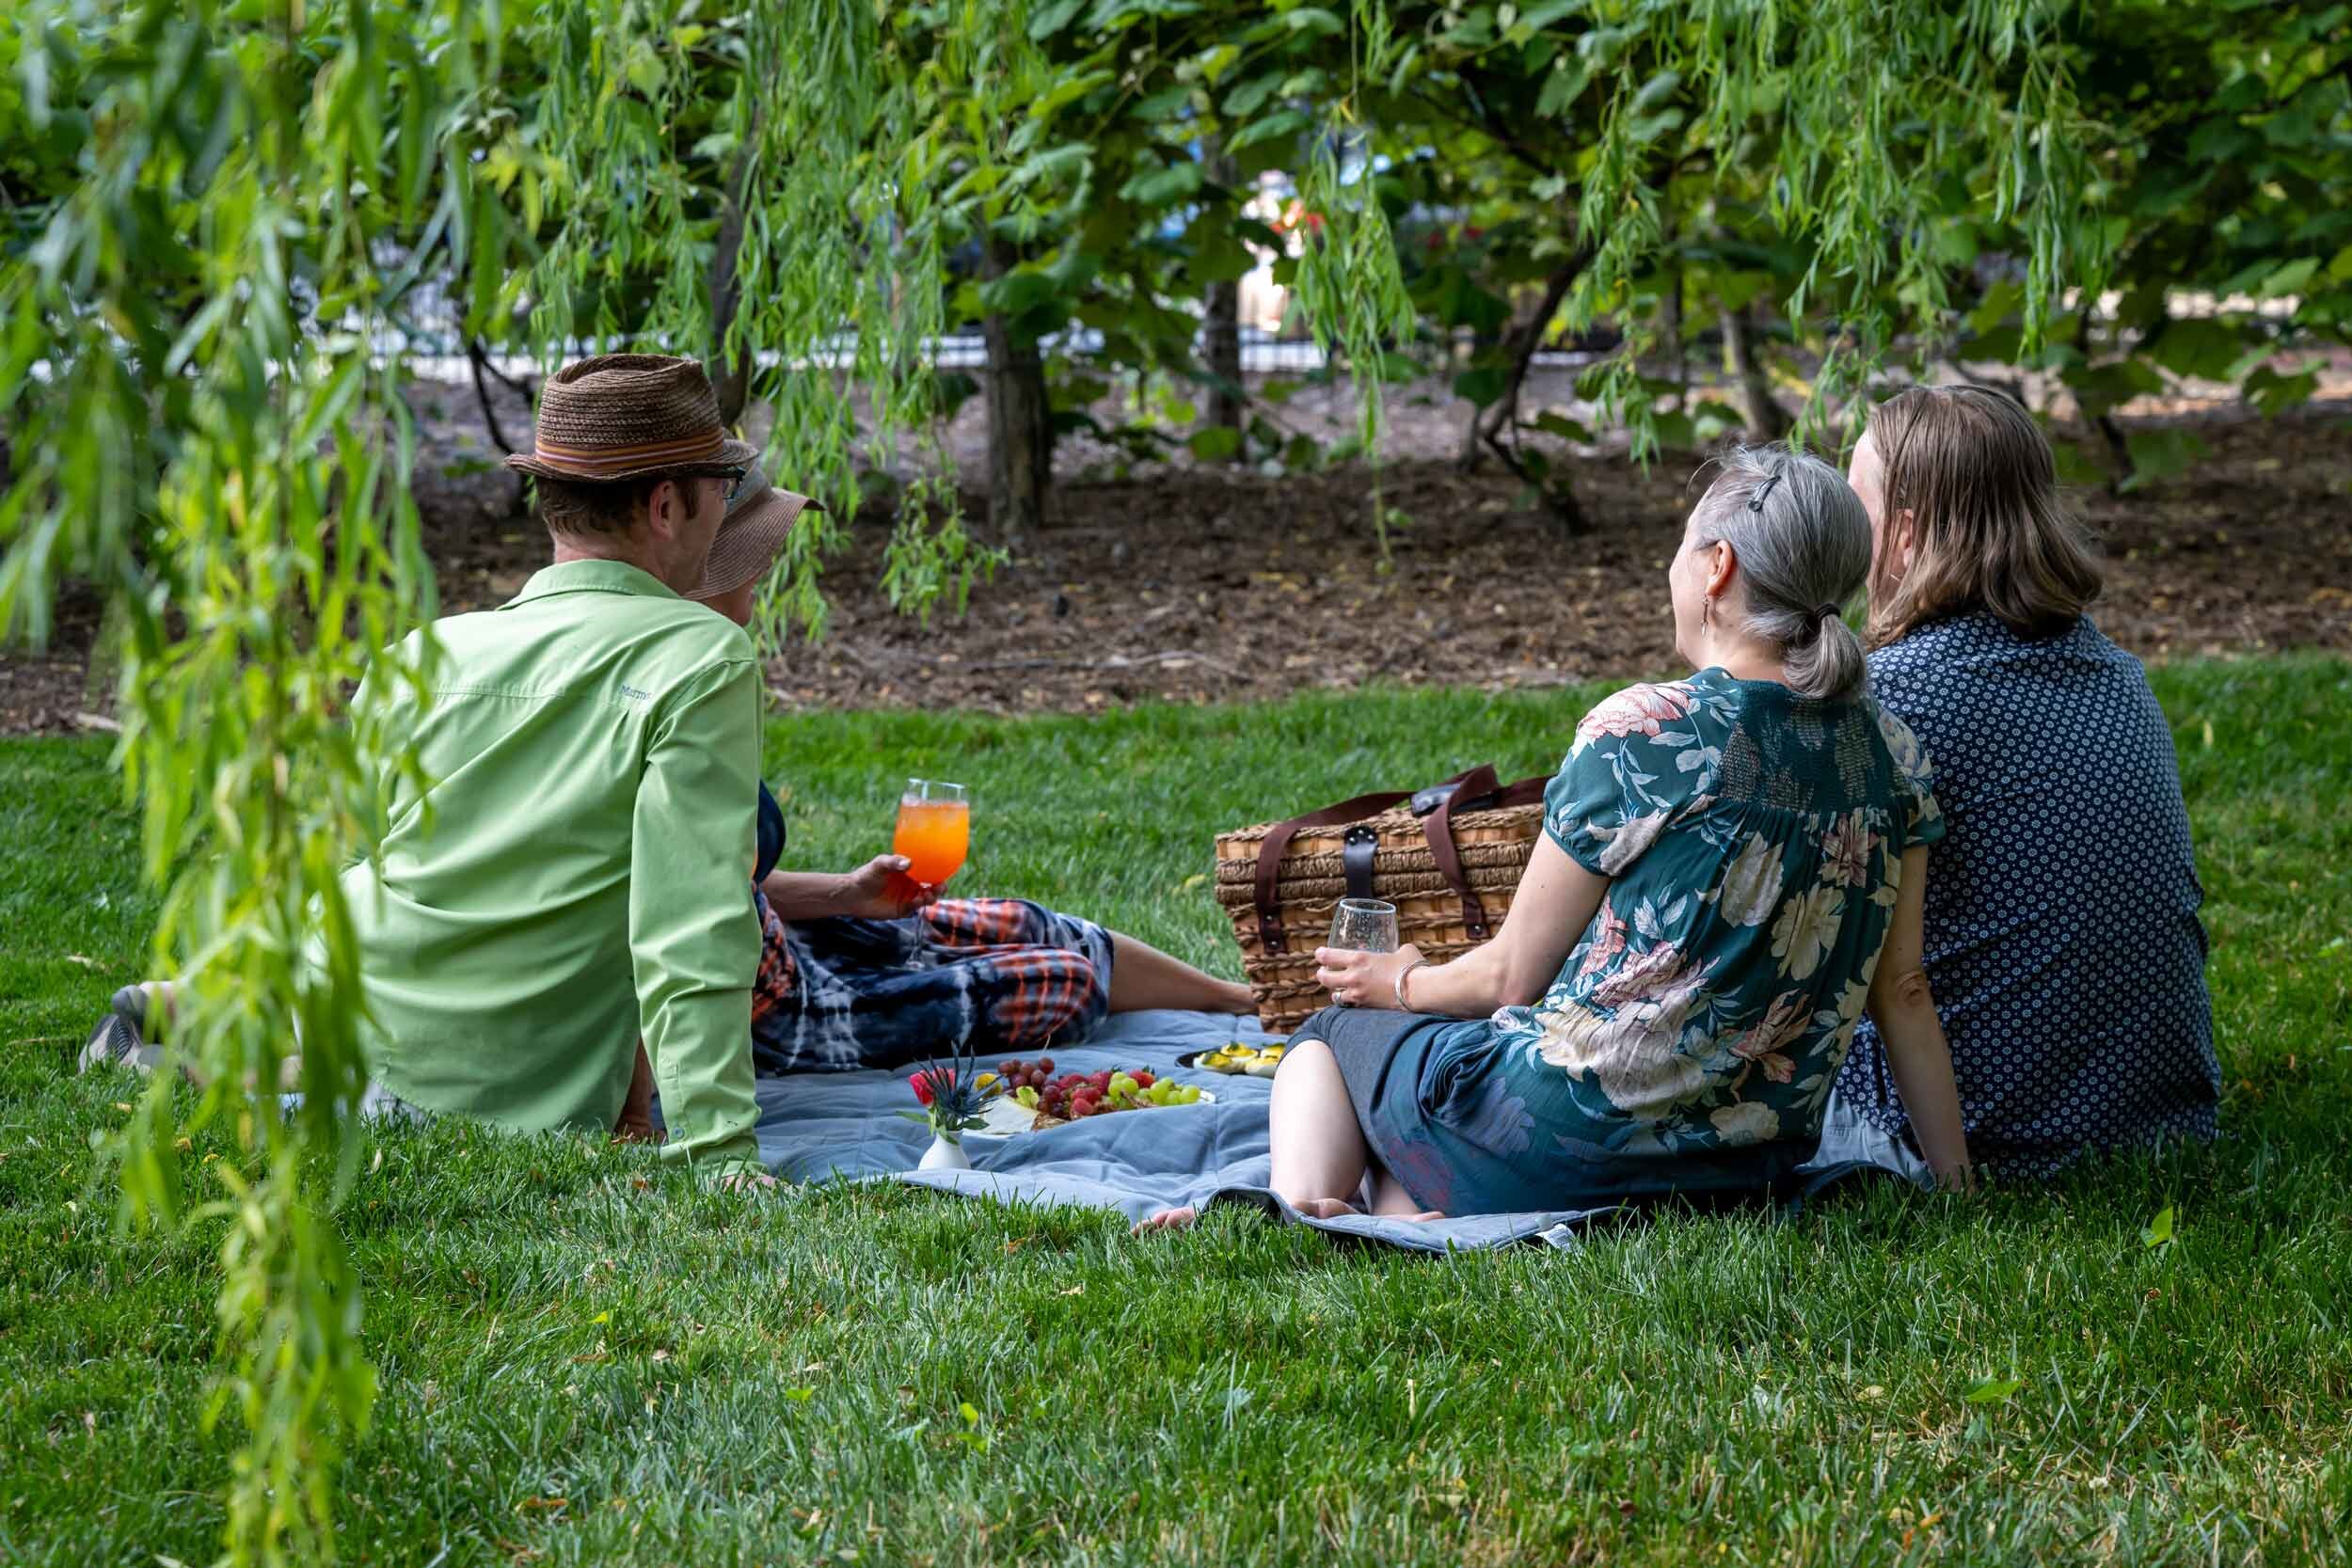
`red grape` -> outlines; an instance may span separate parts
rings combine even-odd
[[[1054,1064],[1051,1058],[1046,1056],[1041,1056],[1035,1063],[1037,1069],[1042,1074],[1051,1074],[1054,1069]]]

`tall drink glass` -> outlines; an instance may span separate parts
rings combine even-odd
[[[965,785],[950,783],[910,778],[900,800],[892,851],[911,862],[907,876],[929,888],[944,885],[966,862],[969,845],[969,800]]]

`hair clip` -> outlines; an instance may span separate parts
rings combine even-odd
[[[1752,513],[1760,515],[1766,499],[1774,486],[1779,483],[1783,476],[1783,470],[1776,468],[1747,502],[1747,509]]]

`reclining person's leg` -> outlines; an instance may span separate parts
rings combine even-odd
[[[1255,1011],[1254,996],[1247,985],[1221,980],[1133,938],[1115,931],[1109,933],[1115,955],[1108,1001],[1109,1011],[1120,1012],[1159,1008],[1242,1015]]]

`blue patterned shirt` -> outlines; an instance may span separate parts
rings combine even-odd
[[[1949,1041],[1972,1158],[2007,1175],[2045,1175],[2082,1153],[2185,1134],[2213,1136],[2218,1085],[2192,845],[2169,730],[2139,665],[2084,619],[2057,638],[2028,641],[1989,614],[1935,623],[1870,656],[1875,698],[1912,728],[1931,758],[1947,835],[1931,849],[1925,915],[1925,967]],[[1906,1123],[1877,1033],[1865,1019],[1837,1086],[1872,1123],[1899,1135]]]

